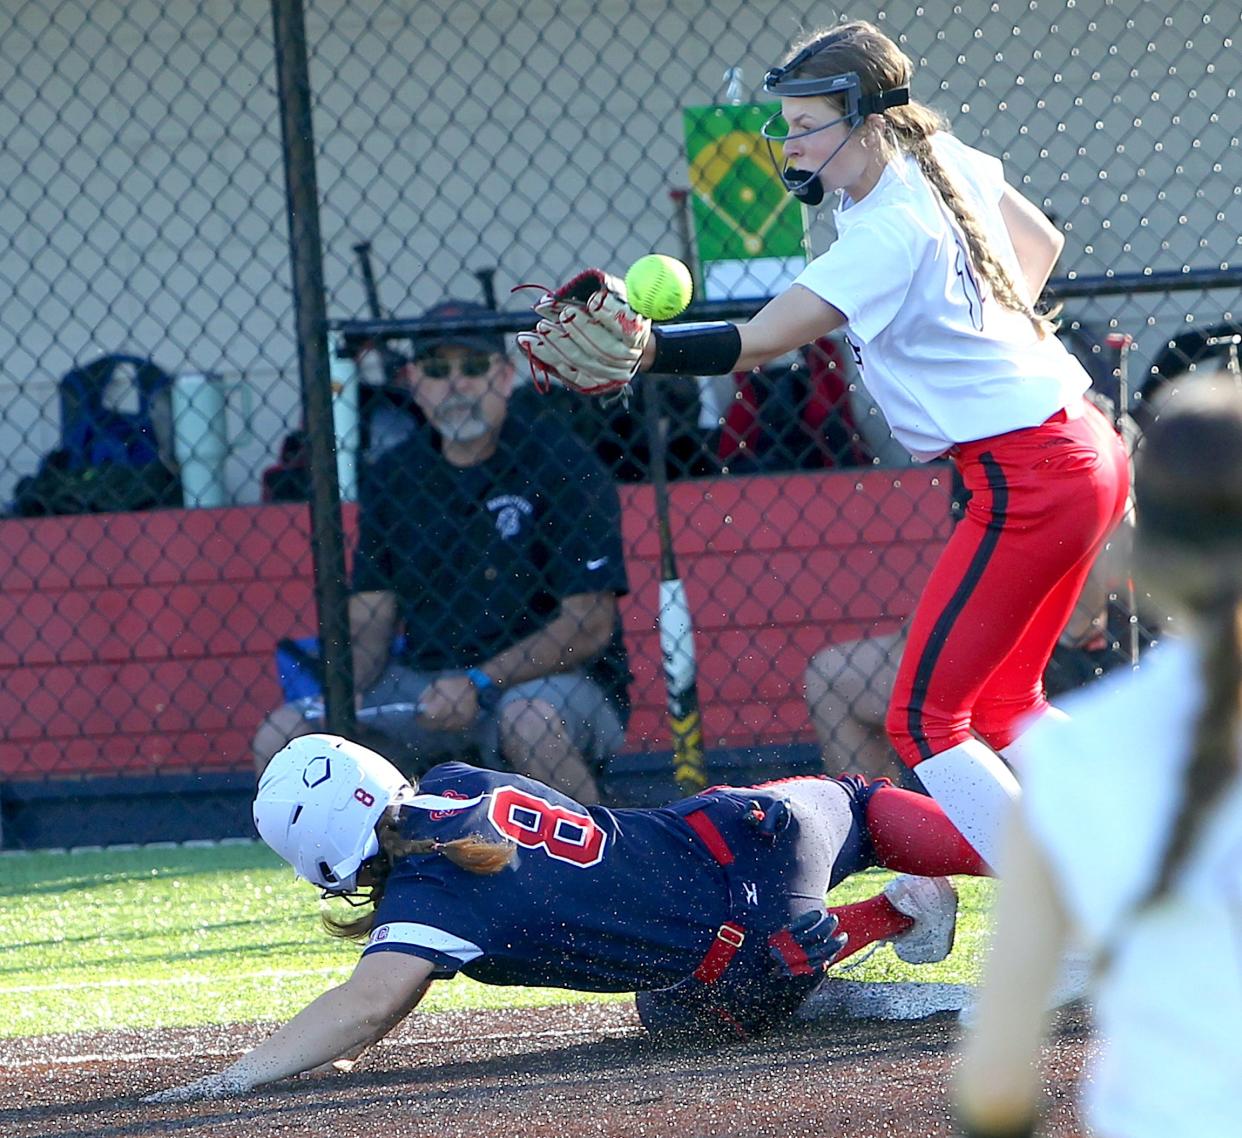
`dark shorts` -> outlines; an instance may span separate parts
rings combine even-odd
[[[621,746],[625,732],[618,712],[599,686],[581,670],[547,676],[507,687],[493,712],[480,714],[467,730],[450,732],[429,729],[420,724],[418,706],[423,691],[440,673],[418,671],[393,663],[363,695],[362,706],[356,715],[359,726],[400,741],[404,746],[424,756],[429,763],[471,754],[485,766],[500,767],[498,715],[503,708],[516,702],[536,699],[555,707],[573,743],[589,764],[598,766]],[[293,702],[307,723],[318,724],[324,719],[324,700],[317,695]]]

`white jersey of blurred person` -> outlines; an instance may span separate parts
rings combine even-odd
[[[1167,403],[1139,453],[1137,551],[1140,583],[1170,615],[1175,634],[1154,648],[1138,672],[1111,678],[1067,701],[1069,722],[1044,722],[1032,731],[1023,776],[1025,798],[1003,853],[996,936],[957,1079],[958,1108],[966,1134],[1034,1135],[1039,1083],[1036,1061],[1046,1002],[1062,947],[1075,932],[1095,956],[1096,970],[1092,993],[1099,1047],[1083,1085],[1084,1113],[1093,1133],[1106,1138],[1232,1138],[1242,1132],[1236,1087],[1242,1060],[1242,777],[1242,387],[1224,378],[1195,385]]]

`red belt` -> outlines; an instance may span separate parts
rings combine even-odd
[[[694,978],[705,984],[711,984],[717,981],[727,968],[745,940],[745,927],[733,921],[726,921],[717,930],[713,940],[703,959],[693,973]],[[685,817],[686,823],[700,839],[715,861],[722,866],[728,866],[735,859],[726,841],[704,810],[697,810]]]
[[[723,867],[732,863],[734,859],[733,855],[721,833],[702,808],[684,817],[685,821],[700,839],[714,859]]]
[[[705,956],[693,973],[694,978],[705,984],[715,983],[725,971],[745,940],[745,929],[735,922],[727,921],[719,927]]]

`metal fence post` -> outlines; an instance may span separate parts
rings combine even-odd
[[[325,670],[326,729],[340,735],[352,736],[355,724],[343,533],[333,425],[326,309],[305,23],[301,0],[274,0],[272,4],[292,274],[303,407],[312,469],[316,472],[310,497],[312,541],[319,633]]]

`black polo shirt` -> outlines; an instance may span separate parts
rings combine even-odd
[[[617,489],[598,460],[557,415],[526,412],[518,399],[510,407],[495,453],[484,464],[457,469],[441,458],[436,433],[425,427],[381,455],[363,473],[360,489],[359,536],[353,572],[355,592],[382,590],[396,593],[407,645],[401,662],[421,670],[457,670],[479,664],[549,623],[565,596],[596,592],[628,593]],[[624,713],[629,707],[627,686],[631,678],[619,618],[607,648],[585,667]]]

